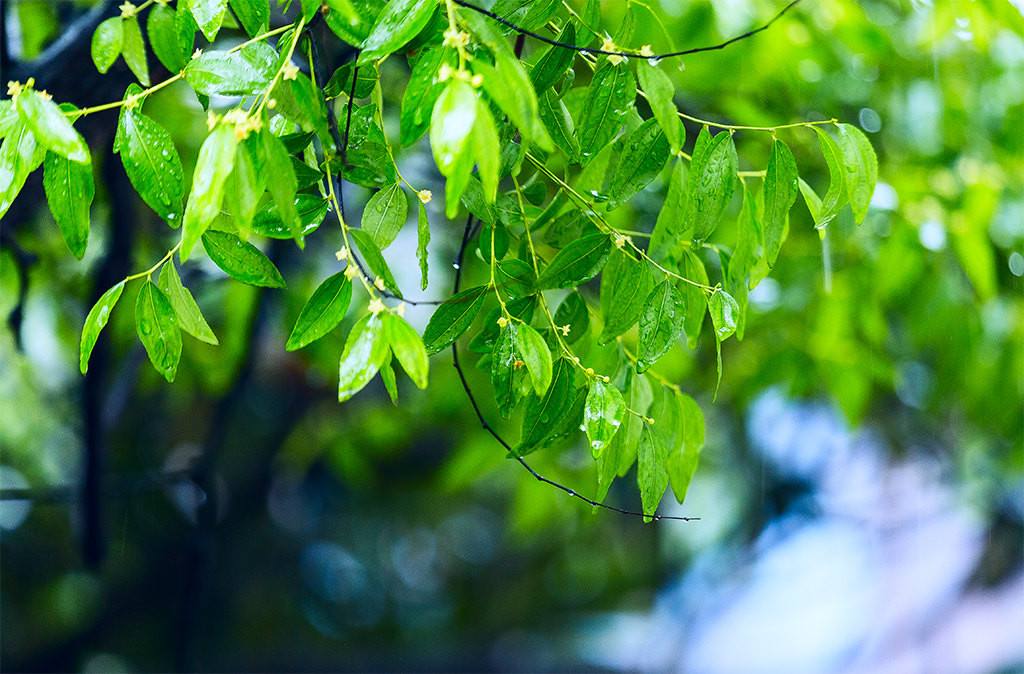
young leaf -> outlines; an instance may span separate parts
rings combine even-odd
[[[74,162],[85,164],[91,163],[89,149],[81,135],[75,130],[65,114],[56,103],[34,90],[24,90],[16,98],[17,108],[22,121],[32,133],[38,143],[47,149]]]
[[[707,300],[704,290],[691,284],[686,284],[683,290],[685,298],[685,311],[684,328],[687,338],[687,342],[690,349],[695,349],[697,345],[707,309]],[[702,260],[693,251],[687,250],[683,256],[682,267],[682,275],[686,278],[699,283],[707,285],[708,281],[707,273]]]
[[[392,0],[382,9],[361,48],[356,65],[362,66],[383,58],[396,51],[422,31],[429,21],[438,3],[434,0]]]
[[[354,325],[348,337],[339,365],[339,377],[338,398],[339,402],[345,402],[365,387],[384,363],[389,353],[388,343],[384,335],[381,317],[377,314],[367,314]]]
[[[122,21],[121,17],[111,17],[101,22],[97,27],[92,37],[91,46],[91,57],[99,72],[105,74],[121,54],[124,34],[123,35]]]
[[[686,312],[686,297],[674,283],[669,280],[665,280],[652,290],[643,303],[643,312],[640,317],[639,332],[639,350],[636,370],[641,373],[645,371],[666,353],[684,332],[684,319]]]
[[[229,125],[221,124],[216,127],[207,138],[200,149],[193,177],[192,189],[185,208],[180,255],[182,261],[187,260],[193,247],[220,212],[224,196],[224,188],[228,177],[233,170],[237,145],[237,140],[233,130]]]
[[[428,355],[422,339],[416,331],[404,318],[389,312],[384,312],[382,316],[383,328],[387,342],[398,361],[416,386],[421,389],[425,389],[428,383],[429,365]]]
[[[185,0],[197,25],[208,41],[213,42],[222,25],[227,8],[227,0]]]
[[[344,272],[337,272],[323,281],[302,308],[286,344],[286,350],[293,351],[300,349],[329,333],[342,321],[348,309],[352,295],[352,282],[344,276]]]
[[[637,260],[621,249],[616,249],[611,254],[602,274],[600,299],[604,325],[599,341],[600,345],[608,343],[631,328],[640,317],[645,308],[645,303],[654,281],[647,262]]]
[[[734,334],[736,330],[736,324],[739,313],[739,308],[735,299],[725,291],[719,288],[708,298],[708,305],[717,341],[724,341]]]
[[[671,486],[678,503],[683,503],[691,481],[698,464],[701,450],[704,444],[705,432],[705,423],[702,411],[692,397],[678,392],[673,394],[676,403],[681,424],[681,445],[677,447],[670,447],[667,467]]]
[[[149,70],[146,49],[139,22],[136,15],[122,19],[123,40],[122,45],[122,55],[129,68],[143,86],[149,87],[150,83]]]
[[[380,369],[381,380],[384,383],[385,389],[393,405],[398,405],[398,396],[397,381],[392,362],[392,354],[389,352],[385,362]]]
[[[655,118],[663,131],[673,153],[678,152],[681,148],[685,140],[685,130],[674,102],[674,87],[669,77],[657,67],[642,60],[637,64],[637,74],[641,88],[647,96],[648,101]]]
[[[547,390],[552,380],[553,364],[550,349],[541,335],[527,323],[518,325],[518,341],[519,353],[529,374],[535,392],[539,397]]]
[[[537,285],[539,289],[574,287],[592,278],[599,273],[609,255],[611,244],[609,237],[602,233],[595,233],[577,239],[558,252],[538,278]]]
[[[405,223],[408,211],[408,200],[399,183],[395,183],[372,194],[365,207],[362,215],[361,228],[369,235],[380,250],[387,248],[394,240]]]
[[[421,289],[426,289],[428,285],[429,257],[428,250],[428,246],[430,239],[430,228],[425,204],[418,200],[417,221],[417,254],[421,275]]]
[[[655,119],[651,119],[646,121],[630,133],[625,139],[624,148],[618,162],[608,190],[609,210],[626,201],[642,190],[656,178],[669,158],[670,147],[665,135]]]
[[[470,327],[481,308],[487,296],[487,286],[476,286],[462,291],[444,301],[437,309],[431,318],[424,332],[423,340],[429,353],[435,353],[450,345]]]
[[[532,83],[519,60],[503,50],[498,50],[495,54],[495,62],[494,67],[483,61],[474,61],[473,70],[482,77],[484,90],[488,96],[519,130],[524,140],[547,152],[553,151],[554,147],[540,118],[537,98]]]
[[[686,229],[695,241],[702,242],[713,232],[720,222],[725,211],[731,200],[737,179],[738,159],[731,134],[725,130],[713,137],[701,153],[695,150],[690,170],[685,215]]]
[[[251,137],[238,143],[232,172],[228,179],[224,201],[239,231],[246,235],[249,231],[259,204],[259,200],[266,188],[268,173],[258,160],[253,144],[255,138]]]
[[[583,423],[593,456],[597,458],[606,448],[619,430],[626,412],[626,405],[623,395],[613,384],[607,383],[598,377],[591,381],[585,405]]]
[[[158,280],[158,286],[168,298],[173,308],[180,328],[191,335],[208,344],[217,345],[219,341],[207,322],[190,291],[183,285],[173,261],[169,259],[162,267]]]
[[[169,382],[173,382],[181,356],[182,340],[174,310],[168,298],[155,284],[148,280],[143,283],[136,301],[135,318],[137,333],[155,369]]]
[[[49,151],[44,161],[43,185],[49,207],[67,245],[76,258],[81,259],[86,249],[90,226],[90,207],[94,197],[95,191],[91,164],[81,164]]]
[[[577,133],[583,162],[587,163],[612,140],[622,124],[627,112],[633,107],[636,94],[636,85],[631,70],[624,65],[618,66],[606,61],[594,72],[577,128]]]
[[[285,281],[276,266],[259,249],[229,233],[212,230],[205,232],[202,236],[203,245],[211,260],[226,273],[233,278],[249,285],[277,288],[285,287]]]
[[[869,140],[859,129],[848,124],[839,124],[837,144],[845,171],[845,187],[856,222],[861,222],[866,216],[877,180],[878,169],[876,154]]]
[[[189,84],[199,93],[206,95],[245,95],[258,94],[267,88],[277,69],[278,56],[274,49],[262,41],[247,46],[236,52],[222,51],[208,51],[191,60],[185,68],[185,77]]]
[[[83,375],[87,373],[90,356],[98,338],[99,334],[106,325],[112,311],[123,291],[126,282],[121,281],[106,291],[89,311],[83,326],[80,343],[80,370]]]
[[[392,273],[381,253],[372,239],[367,233],[359,229],[350,229],[349,234],[362,255],[366,265],[375,278],[381,278],[386,288],[397,297],[401,297],[400,291]]]
[[[135,109],[124,109],[121,115],[118,128],[119,152],[126,173],[134,188],[142,198],[157,214],[176,227],[180,224],[184,191],[184,180],[182,164],[169,132],[157,122]]]
[[[763,192],[764,202],[764,216],[763,229],[765,257],[770,267],[775,264],[788,227],[788,214],[796,198],[798,177],[796,163],[791,151],[782,141],[776,139],[773,143],[765,175]]]
[[[637,478],[643,510],[646,515],[643,521],[648,522],[653,519],[650,515],[655,514],[658,506],[669,484],[669,476],[667,468],[668,452],[661,437],[655,432],[652,425],[644,423],[641,430],[639,445],[637,449],[637,457],[638,463]]]

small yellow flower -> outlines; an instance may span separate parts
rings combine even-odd
[[[384,281],[382,277],[378,277],[374,280],[373,284],[378,290],[383,291],[385,287]]]
[[[502,316],[498,318],[497,323],[500,328],[504,329],[509,324],[509,320],[504,316]]]
[[[345,277],[349,280],[353,280],[355,278],[359,275],[359,269],[354,265],[350,264],[345,268],[344,273]]]
[[[594,377],[596,373],[594,369],[590,367],[586,368],[585,372],[588,377]]]
[[[432,199],[432,193],[430,190],[425,189],[417,191],[417,195],[418,199],[424,204],[429,203]]]
[[[568,336],[570,332],[571,328],[571,324],[566,324],[558,328],[561,332],[563,336]]]
[[[348,257],[348,251],[347,247],[341,247],[335,254],[336,260],[341,261],[345,261]]]
[[[386,308],[382,301],[378,298],[374,298],[368,305],[368,310],[373,314],[377,314],[385,310]]]
[[[288,62],[283,66],[282,76],[284,80],[296,80],[299,72],[299,68],[292,63]]]
[[[266,106],[268,110],[272,110],[276,108],[277,106],[277,101],[275,98],[271,98],[267,100]]]
[[[121,17],[126,19],[135,16],[137,8],[132,2],[125,0],[118,8],[121,13]]]
[[[456,79],[466,82],[468,82],[473,78],[469,70],[461,69],[457,71],[456,70],[455,75]]]
[[[199,48],[198,48],[193,52],[192,57],[192,59],[196,59],[202,56],[203,52],[203,50]]]
[[[648,425],[654,425],[655,423],[655,419],[651,417],[645,417],[644,420]]]
[[[606,34],[601,46],[601,51],[610,51],[614,52],[619,50],[617,46],[609,35]],[[608,62],[613,65],[617,65],[625,61],[624,56],[613,54],[608,56]]]
[[[465,47],[469,42],[469,35],[462,31],[450,28],[444,32],[443,46],[454,48],[458,48]]]
[[[454,72],[450,66],[446,63],[441,65],[438,71],[437,77],[439,82],[444,82],[451,78]]]
[[[7,95],[12,98],[16,98],[21,92],[24,86],[19,82],[11,80],[7,82]]]
[[[617,248],[622,249],[628,243],[626,242],[631,242],[631,238],[620,234],[616,234],[613,238],[613,243]]]
[[[52,100],[52,96],[45,90],[41,90],[37,92],[39,96],[45,100]]]
[[[483,76],[480,74],[475,74],[470,78],[470,83],[474,88],[478,88],[482,86],[483,80]]]
[[[650,44],[646,44],[641,47],[639,54],[644,57],[649,58],[653,57],[654,53],[652,48]]]
[[[403,303],[399,303],[395,310],[395,312],[398,316],[403,317],[404,317],[405,313],[405,304]]]

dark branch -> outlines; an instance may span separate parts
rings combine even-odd
[[[635,52],[629,52],[583,47],[559,41],[522,27],[489,10],[464,0],[453,0],[456,4],[484,15],[512,29],[521,35],[525,35],[553,46],[577,52],[630,58],[640,56]],[[656,60],[724,49],[737,42],[750,38],[767,29],[798,4],[802,0],[792,0],[766,23],[758,27],[720,43],[678,51],[647,55],[645,58]]]

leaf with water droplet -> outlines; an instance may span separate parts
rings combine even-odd
[[[537,281],[538,288],[543,289],[574,287],[592,278],[600,272],[608,257],[611,246],[611,239],[603,233],[596,233],[577,239],[558,252],[548,265],[541,272]]]
[[[861,222],[866,217],[872,196],[874,192],[878,174],[877,158],[873,147],[863,132],[850,124],[837,124],[838,136],[837,145],[844,170],[845,188],[856,222]]]
[[[361,228],[369,235],[380,250],[386,249],[394,240],[405,223],[408,212],[408,199],[399,183],[395,183],[374,193],[367,202],[364,208],[361,220]]]
[[[344,272],[337,272],[326,279],[320,284],[302,308],[286,344],[286,350],[292,351],[302,348],[327,334],[342,321],[348,309],[352,294],[352,282],[344,276]]]
[[[616,66],[606,61],[594,72],[582,110],[576,132],[584,163],[594,156],[612,140],[622,125],[626,113],[633,107],[636,95],[636,85],[632,72],[629,68]]]
[[[591,381],[584,409],[583,426],[589,441],[592,453],[595,458],[599,457],[612,440],[621,427],[623,419],[626,413],[626,405],[623,395],[614,385],[596,378]]]
[[[553,364],[550,349],[542,336],[528,324],[524,323],[519,326],[518,341],[519,353],[530,376],[534,392],[539,396],[544,394],[550,385],[553,375]]]
[[[644,301],[639,328],[639,350],[637,362],[637,371],[641,373],[645,371],[666,353],[684,333],[684,322],[686,311],[686,295],[672,280],[666,279],[651,291]]]
[[[208,344],[217,345],[219,341],[207,322],[194,298],[191,293],[183,284],[172,259],[168,260],[162,267],[158,280],[158,286],[167,296],[175,312],[180,328],[191,335]]]
[[[117,135],[117,147],[126,173],[134,188],[150,208],[176,228],[179,224],[184,194],[184,178],[182,164],[169,132],[157,122],[136,109],[122,108]]]
[[[690,168],[684,220],[686,232],[697,242],[703,242],[718,226],[732,198],[737,180],[738,160],[733,140],[730,132],[722,131],[704,144],[697,143],[700,150],[695,149]],[[707,133],[705,128],[700,134],[706,138]]]
[[[197,92],[207,96],[218,95],[235,96],[259,94],[267,88],[277,69],[278,55],[274,49],[264,42],[254,42],[235,52],[213,50],[204,52],[198,57],[190,60],[184,71],[186,80]]]
[[[137,333],[155,369],[170,383],[174,380],[182,349],[182,340],[174,308],[166,295],[151,281],[147,280],[143,283],[136,301],[135,314]]]
[[[637,480],[644,513],[651,515],[655,514],[659,504],[669,484],[669,475],[667,467],[668,457],[668,451],[662,439],[650,424],[644,423],[640,435],[640,439],[637,451]],[[649,523],[653,517],[645,516],[644,521]]]
[[[391,54],[411,40],[427,26],[437,6],[435,0],[391,0],[382,9],[362,45],[356,65],[366,66]]]
[[[429,364],[428,354],[422,339],[413,327],[403,318],[393,313],[387,312],[382,315],[383,328],[386,340],[396,358],[415,385],[421,389],[426,389],[428,384]]]
[[[72,161],[82,164],[87,164],[91,162],[89,149],[83,138],[74,128],[62,109],[49,98],[34,90],[24,90],[16,99],[18,112],[23,122],[33,134],[37,142],[47,149]]]
[[[435,353],[448,346],[469,329],[480,310],[486,298],[487,286],[476,286],[462,291],[444,301],[436,310],[427,325],[423,337],[428,352]]]
[[[124,36],[123,32],[122,21],[121,17],[112,17],[100,22],[93,34],[91,42],[91,55],[94,63],[101,74],[105,74],[121,54]]]
[[[646,121],[626,136],[623,150],[608,188],[609,210],[628,200],[649,185],[661,172],[670,156],[670,147],[665,135],[655,119],[651,119]]]
[[[384,335],[381,317],[377,314],[367,314],[354,325],[348,337],[339,365],[339,375],[338,398],[339,402],[344,402],[352,397],[368,384],[386,360],[389,353],[388,344]]]
[[[558,428],[565,423],[564,417],[570,412],[573,402],[573,364],[564,358],[559,358],[554,364],[551,384],[543,396],[530,398],[522,423],[521,442],[513,449],[516,455],[523,456],[544,446]]]
[[[636,259],[633,255],[621,249],[615,249],[610,255],[601,277],[600,301],[604,324],[598,343],[607,344],[630,329],[640,317],[645,307],[644,303],[654,283],[654,279],[649,265],[644,261]]]
[[[80,368],[82,375],[86,374],[90,357],[99,335],[107,323],[112,311],[123,291],[126,282],[121,281],[106,291],[99,299],[90,310],[83,326],[80,343]]]
[[[49,207],[67,245],[76,258],[81,259],[86,249],[90,226],[90,209],[95,191],[91,164],[81,164],[49,151],[44,161],[43,185]]]
[[[773,140],[766,171],[763,190],[764,216],[763,230],[765,257],[769,266],[774,266],[788,229],[788,214],[796,198],[798,189],[798,179],[797,166],[791,151],[781,140]]]
[[[227,180],[233,171],[238,141],[231,126],[222,124],[216,127],[207,138],[200,149],[193,177],[192,187],[186,206],[183,221],[181,245],[179,255],[183,262],[187,260],[193,248],[213,221],[220,213],[223,202]]]
[[[657,63],[656,59],[650,59],[646,62],[641,61],[637,67],[637,75],[642,89],[646,95],[654,116],[669,142],[672,152],[679,152],[685,140],[685,130],[674,102],[674,87],[668,75],[656,67]]]
[[[226,273],[233,278],[249,285],[277,288],[285,287],[285,281],[274,263],[254,245],[242,241],[236,236],[230,233],[211,230],[203,234],[202,239],[203,245],[211,260]]]

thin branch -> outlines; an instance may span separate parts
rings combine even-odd
[[[495,13],[465,0],[453,0],[456,4],[484,15],[512,29],[521,35],[525,35],[550,45],[580,53],[597,54],[629,58],[640,57],[656,60],[712,51],[721,50],[735,43],[752,37],[766,30],[798,4],[802,0],[792,0],[767,22],[758,27],[717,44],[664,53],[643,55],[635,51],[622,51],[583,47],[559,41],[522,27]]]

